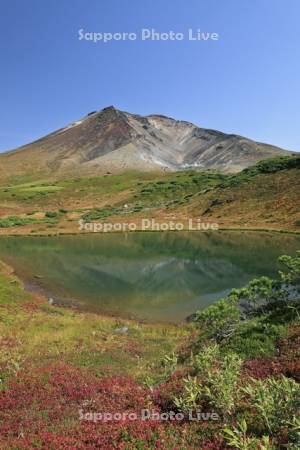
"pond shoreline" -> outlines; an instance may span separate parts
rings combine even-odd
[[[83,306],[81,307],[77,304],[62,300],[58,298],[52,302],[48,301],[54,296],[49,290],[40,287],[38,284],[30,283],[21,275],[17,272],[13,266],[0,259],[0,274],[9,279],[16,279],[25,292],[30,293],[34,299],[41,301],[44,305],[48,305],[55,308],[60,308],[71,311],[75,314],[90,315],[99,317],[100,320],[114,320],[121,326],[128,324],[129,325],[143,325],[151,327],[159,326],[157,327],[165,326],[175,328],[180,328],[184,326],[188,326],[188,316],[185,321],[174,322],[143,320],[138,318],[121,316],[113,313],[110,314],[106,312],[87,308]]]
[[[191,230],[187,229],[177,230],[144,230],[138,229],[131,231],[115,231],[115,230],[103,232],[104,231],[94,232],[85,231],[71,232],[64,232],[58,231],[60,232],[44,233],[0,233],[0,240],[2,236],[4,237],[46,237],[69,236],[95,235],[118,234],[123,234],[146,233],[187,233],[185,232],[194,233],[217,233],[225,231],[239,232],[270,233],[285,234],[296,235],[300,235],[300,231],[292,230],[281,229],[263,228],[255,228],[221,227],[217,230]]]

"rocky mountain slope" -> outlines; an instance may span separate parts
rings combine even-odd
[[[0,178],[10,175],[28,175],[33,173],[47,175],[72,175],[77,176],[110,172],[117,173],[126,170],[155,171],[173,171],[191,168],[198,169],[216,169],[223,172],[237,172],[262,159],[291,153],[270,145],[259,143],[240,136],[207,129],[200,128],[188,122],[175,120],[161,115],[141,116],[120,111],[111,106],[100,111],[90,113],[85,117],[30,144],[0,155]]]

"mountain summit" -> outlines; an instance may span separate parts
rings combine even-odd
[[[173,171],[185,169],[214,169],[224,172],[237,172],[262,159],[291,153],[278,147],[256,142],[240,136],[198,127],[191,123],[155,114],[146,116],[142,116],[121,111],[112,106],[99,111],[95,111],[63,128],[27,145],[0,155],[0,177],[36,172],[46,175],[86,175],[110,172],[115,173],[127,170],[152,171]]]

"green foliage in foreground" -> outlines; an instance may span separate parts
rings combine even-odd
[[[274,280],[264,276],[253,280],[245,287],[240,289],[233,289],[227,298],[222,299],[204,310],[198,312],[196,316],[196,322],[201,330],[200,340],[214,339],[218,343],[224,342],[230,346],[239,348],[239,339],[245,348],[251,351],[257,347],[257,341],[261,340],[262,354],[269,353],[264,351],[264,346],[271,348],[271,343],[283,336],[287,323],[299,317],[300,307],[299,303],[300,293],[300,250],[295,257],[283,256],[278,260],[285,266],[286,271],[279,271],[279,280]],[[237,345],[231,345],[233,341]]]
[[[282,374],[279,367],[277,375],[260,375],[260,361],[255,358],[264,356],[275,357],[277,343],[288,334],[290,325],[300,330],[300,250],[293,256],[283,256],[279,259],[284,267],[276,280],[264,277],[253,280],[242,289],[235,289],[225,298],[197,313],[195,324],[198,336],[194,343],[190,357],[184,355],[171,358],[173,373],[177,373],[173,363],[182,369],[182,364],[189,374],[182,378],[181,390],[173,398],[174,407],[183,412],[207,409],[218,413],[223,426],[223,437],[230,448],[244,450],[275,450],[284,449],[295,450],[300,448],[300,386],[298,378],[290,370],[288,378],[282,368]],[[255,379],[251,375],[245,376],[243,369],[244,360],[250,359],[254,364]],[[283,362],[298,368],[294,353],[290,360],[286,356]],[[278,357],[277,364],[282,360]]]
[[[184,390],[183,395],[179,397],[175,397],[174,402],[177,408],[183,412],[188,410],[195,409],[200,405],[207,402],[221,415],[228,417],[232,415],[235,409],[238,392],[237,387],[242,360],[235,353],[229,353],[225,355],[221,355],[220,349],[216,344],[205,346],[201,352],[191,358],[191,364],[195,371],[195,377],[184,378]]]
[[[242,390],[248,396],[250,407],[253,407],[261,419],[264,429],[273,435],[279,432],[283,424],[289,425],[290,418],[296,418],[296,414],[300,413],[300,385],[292,379],[285,377],[277,379],[271,377],[264,380],[254,380]]]

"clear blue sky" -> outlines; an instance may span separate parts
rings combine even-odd
[[[194,122],[201,126],[239,134],[294,150],[300,150],[299,114],[300,110],[300,35],[299,30],[300,0],[80,0],[0,0],[0,151],[16,147],[40,137],[81,117],[90,111],[113,105],[121,109],[141,114],[159,113]],[[184,32],[189,28],[220,33],[219,41],[204,42],[176,41],[158,42],[138,40],[95,44],[77,39],[80,28],[95,32],[138,32],[143,28],[154,28],[159,31],[173,31]]]

